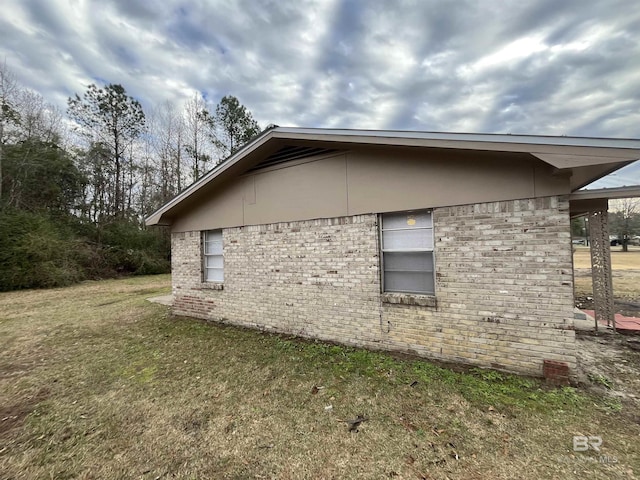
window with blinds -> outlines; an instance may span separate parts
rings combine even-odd
[[[207,282],[224,282],[224,264],[223,255],[222,230],[212,230],[203,232],[203,279]]]
[[[409,211],[411,212],[385,213],[380,216],[382,272],[383,292],[392,292],[422,294],[435,294],[433,244],[433,230],[432,215],[430,211]]]

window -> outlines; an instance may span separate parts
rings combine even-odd
[[[224,278],[224,269],[222,234],[222,230],[212,230],[210,231],[205,231],[203,237],[203,251],[204,281],[209,282],[223,282]]]
[[[381,243],[383,274],[382,282],[384,292],[392,292],[422,294],[434,294],[433,222],[430,210],[410,212],[391,213],[381,214]]]

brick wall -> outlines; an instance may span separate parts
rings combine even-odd
[[[389,336],[401,343],[404,339],[417,354],[449,361],[456,361],[533,374],[542,375],[543,358],[567,362],[571,369],[575,368],[574,348],[572,255],[568,200],[556,197],[498,202],[434,209],[437,309],[400,305],[385,305],[385,319],[392,323]]]
[[[489,203],[434,209],[436,296],[411,306],[396,298],[397,303],[382,301],[380,289],[377,216],[369,215],[231,228],[223,230],[225,278],[223,290],[212,290],[213,286],[202,282],[200,232],[173,233],[172,238],[172,270],[175,313],[371,348],[403,351],[447,361],[455,361],[542,376],[543,359],[566,362],[572,370],[575,366],[574,348],[572,267],[568,202],[565,198],[546,197],[535,199]]]

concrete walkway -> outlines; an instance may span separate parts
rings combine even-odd
[[[583,331],[595,331],[595,320],[592,315],[587,314],[586,312],[576,307],[574,310],[574,326],[576,330]],[[601,331],[607,331],[607,328],[602,328]]]
[[[172,306],[173,302],[173,296],[171,295],[165,295],[163,296],[151,297],[146,299],[147,301],[168,306]]]

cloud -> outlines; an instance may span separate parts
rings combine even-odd
[[[289,2],[270,0],[217,1],[207,0],[161,0],[137,2],[126,0],[4,0],[0,28],[0,54],[24,85],[40,92],[46,99],[65,109],[67,96],[82,92],[90,82],[120,83],[148,109],[167,100],[179,105],[198,90],[214,105],[223,95],[236,95],[261,123],[298,126],[542,134],[637,138],[640,121],[640,80],[637,61],[640,56],[640,11],[632,0],[597,2],[547,0],[488,2],[458,0],[454,2],[403,0],[382,3],[362,0],[309,0]],[[640,168],[631,166],[616,178],[640,183]]]

